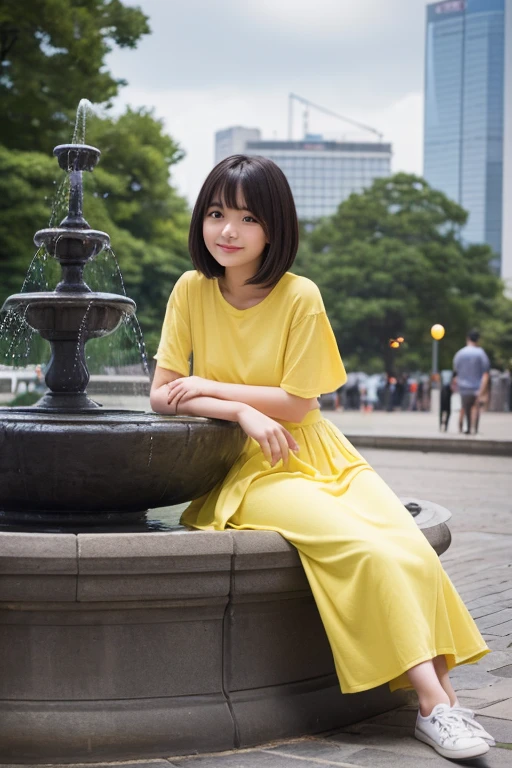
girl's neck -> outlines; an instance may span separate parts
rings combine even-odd
[[[254,276],[254,269],[248,269],[244,264],[244,267],[236,268],[226,268],[224,276],[220,277],[218,280],[220,290],[226,300],[235,307],[239,309],[245,309],[255,305],[261,301],[270,293],[271,289],[259,285],[251,284],[248,285],[244,282]]]

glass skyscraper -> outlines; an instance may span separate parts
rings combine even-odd
[[[505,12],[512,0],[446,0],[427,6],[424,163],[424,176],[431,186],[441,190],[469,212],[469,218],[462,235],[467,243],[488,243],[497,254],[496,269],[500,268],[503,228],[505,69]]]

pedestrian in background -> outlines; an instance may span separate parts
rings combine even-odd
[[[440,408],[439,416],[440,422],[440,430],[447,432],[451,413],[451,401],[452,395],[456,388],[456,373],[453,371],[443,370],[441,373]]]
[[[453,368],[457,376],[458,389],[461,397],[461,408],[459,418],[459,431],[463,432],[464,418],[466,416],[466,427],[465,434],[478,433],[480,408],[489,384],[490,361],[484,350],[479,345],[480,333],[476,330],[470,330],[466,338],[466,346],[460,349],[455,355],[453,361]]]

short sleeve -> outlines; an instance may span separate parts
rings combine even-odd
[[[336,390],[346,382],[347,376],[339,352],[336,340],[325,311],[306,315],[290,330],[285,353],[283,376],[280,387],[291,394],[308,399]]]
[[[490,361],[487,355],[483,349],[481,350],[482,354],[481,358],[482,356],[483,373],[489,372],[490,370]]]
[[[191,332],[190,328],[187,284],[183,275],[176,283],[168,301],[159,344],[155,358],[159,366],[185,376],[190,375],[190,359],[192,351]]]

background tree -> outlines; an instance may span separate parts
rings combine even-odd
[[[2,0],[0,7],[0,130],[0,143],[10,148],[49,152],[55,145],[69,140],[77,106],[81,98],[108,105],[125,81],[113,78],[104,65],[106,56],[114,46],[134,48],[141,37],[150,32],[147,18],[139,8],[126,6],[119,0]]]
[[[102,158],[93,174],[87,174],[88,188],[92,193],[91,213],[96,225],[104,221],[106,230],[110,235],[113,248],[119,257],[128,293],[138,304],[138,315],[150,354],[155,353],[167,300],[174,283],[183,272],[192,267],[188,252],[188,230],[190,215],[186,201],[180,197],[170,183],[169,176],[172,166],[181,160],[183,152],[175,142],[164,133],[163,124],[145,109],[129,110],[117,120],[91,120],[88,136],[92,143],[102,148]]]
[[[134,48],[141,37],[149,32],[147,18],[138,8],[127,6],[118,0],[24,0],[4,0],[0,8],[0,46],[1,50],[0,105],[3,119],[0,123],[0,301],[20,290],[35,249],[32,242],[33,232],[49,224],[57,225],[66,213],[65,175],[50,154],[56,144],[72,141],[76,109],[82,96],[107,108],[124,81],[113,77],[105,66],[105,57],[114,45]],[[103,157],[93,174],[84,174],[86,217],[93,227],[107,231],[122,268],[127,293],[136,300],[149,354],[155,351],[167,298],[177,277],[190,266],[187,248],[189,213],[186,201],[178,195],[171,183],[172,168],[184,155],[178,145],[164,132],[163,125],[149,110],[141,108],[113,118],[102,108],[103,118],[88,116],[85,140],[100,147]],[[92,288],[117,291],[123,290],[118,270],[104,254],[85,269]],[[34,262],[24,289],[53,287],[58,278],[58,266],[38,257]]]
[[[84,173],[84,213],[91,226],[109,233],[112,246],[121,266],[127,293],[138,305],[138,317],[144,332],[149,353],[154,354],[169,293],[180,274],[191,266],[187,245],[189,214],[186,202],[169,183],[169,172],[182,156],[181,148],[163,132],[163,125],[144,109],[136,111],[130,109],[116,120],[92,118],[88,123],[87,140],[101,148],[102,154],[99,164],[92,174]],[[32,241],[34,231],[46,226],[51,219],[56,226],[65,215],[67,205],[66,174],[59,170],[56,160],[49,155],[8,150],[0,146],[0,301],[20,290],[35,250]],[[86,269],[86,277],[93,289],[119,292],[124,289],[114,264],[99,256]],[[47,281],[51,290],[57,281],[59,272],[56,263],[38,260],[35,264],[25,288],[43,289]],[[63,187],[55,202],[56,192],[63,183]]]
[[[488,265],[494,253],[486,246],[463,247],[458,234],[467,219],[466,212],[442,193],[432,189],[423,179],[401,172],[390,179],[379,179],[365,192],[352,195],[340,205],[336,214],[326,219],[306,237],[298,262],[298,270],[314,279],[321,288],[340,348],[350,368],[368,371],[429,369],[431,342],[429,330],[432,324],[440,322],[447,328],[447,335],[442,347],[441,366],[450,367],[452,354],[461,346],[468,328],[479,323],[490,313],[494,301],[503,287]],[[403,335],[406,343],[398,350],[391,350],[389,340]]]
[[[481,325],[482,343],[495,366],[503,370],[507,370],[512,371],[512,301],[500,294],[494,301],[491,314],[484,319]]]

